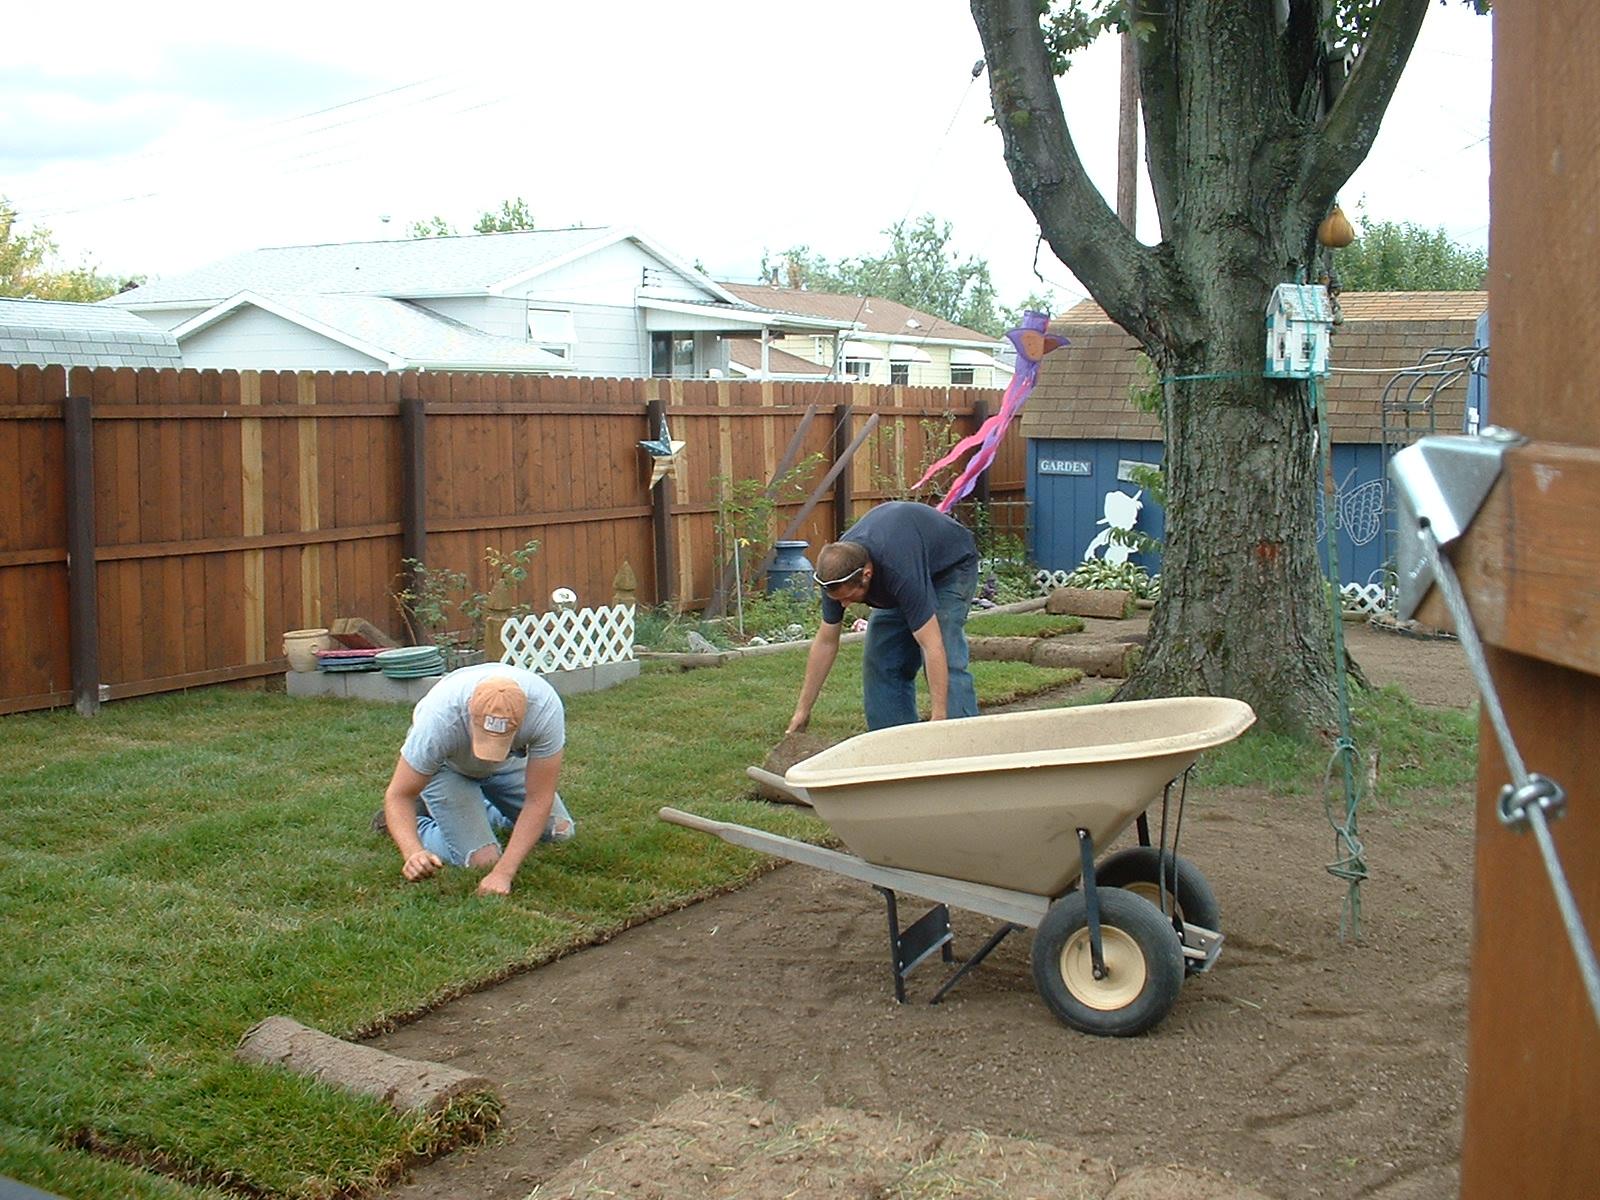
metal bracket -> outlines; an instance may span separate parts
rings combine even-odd
[[[1505,451],[1527,441],[1522,435],[1500,427],[1488,426],[1477,436],[1427,436],[1395,454],[1388,469],[1395,486],[1398,534],[1396,561],[1399,584],[1397,611],[1401,620],[1412,618],[1436,580],[1431,560],[1419,548],[1418,532],[1423,528],[1431,530],[1436,545],[1442,549],[1463,534],[1498,480]]]

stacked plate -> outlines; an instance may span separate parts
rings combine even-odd
[[[399,679],[419,678],[444,674],[445,666],[442,652],[437,646],[411,646],[379,651],[376,656],[376,663],[386,676]]]
[[[338,673],[372,671],[380,668],[376,658],[380,652],[376,647],[372,649],[338,649],[316,651],[319,672]]]

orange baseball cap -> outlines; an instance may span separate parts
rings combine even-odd
[[[490,677],[480,682],[473,691],[468,706],[470,720],[472,752],[479,759],[492,762],[503,761],[509,755],[513,740],[523,721],[527,706],[526,696],[519,684],[509,677]]]

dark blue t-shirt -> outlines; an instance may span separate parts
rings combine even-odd
[[[839,540],[859,543],[866,548],[874,568],[866,599],[867,605],[877,608],[899,608],[910,629],[917,630],[935,615],[935,581],[946,572],[976,563],[977,551],[973,534],[958,522],[923,503],[896,501],[881,504],[862,517]],[[829,625],[841,623],[845,607],[824,594],[822,601],[822,620]]]

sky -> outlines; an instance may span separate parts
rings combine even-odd
[[[1038,239],[1037,223],[1013,189],[990,114],[986,80],[972,76],[982,48],[967,7],[958,0],[810,0],[802,6],[715,0],[471,5],[463,19],[439,3],[235,5],[183,1],[155,6],[87,2],[20,6],[6,18],[11,61],[0,81],[0,188],[25,228],[48,228],[59,248],[57,266],[91,265],[111,276],[174,274],[255,247],[404,237],[411,223],[438,215],[467,232],[480,213],[521,196],[540,227],[629,225],[720,279],[754,281],[764,256],[801,244],[830,259],[884,251],[888,226],[929,212],[952,225],[951,249],[988,261],[1002,305],[1052,292],[1059,312],[1086,293]],[[1487,245],[1491,21],[1456,3],[1433,7],[1370,157],[1340,194],[1347,214],[1444,228],[1458,242]],[[1102,191],[1114,196],[1118,50],[1109,38],[1081,55],[1061,86],[1080,155]],[[1148,190],[1141,196],[1140,236],[1155,237]]]

